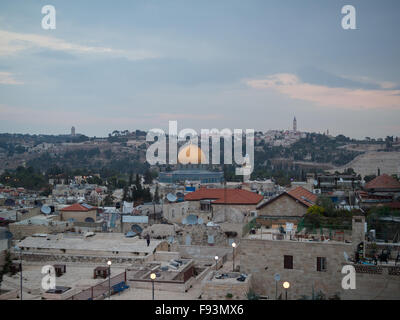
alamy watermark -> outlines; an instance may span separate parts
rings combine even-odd
[[[46,15],[42,18],[41,24],[43,29],[46,30],[52,30],[56,29],[56,10],[54,6],[52,5],[46,5],[42,7],[41,13]]]
[[[253,172],[254,164],[254,129],[246,129],[244,134],[242,129],[236,129],[232,130],[226,128],[221,130],[215,129],[201,129],[200,136],[200,140],[201,148],[198,148],[199,140],[199,134],[193,129],[188,128],[178,131],[177,126],[177,121],[169,121],[168,142],[168,164],[178,164],[178,142],[186,142],[179,150],[189,150],[179,154],[179,163],[184,164],[221,164],[220,147],[220,142],[222,138],[224,142],[223,164],[233,164],[233,160],[239,167],[236,168],[236,175],[248,176]],[[167,164],[167,136],[164,130],[156,128],[149,131],[146,137],[146,142],[153,142],[146,151],[146,160],[150,165],[163,164]],[[245,156],[243,156],[243,139],[245,135],[246,147]],[[210,154],[210,139],[211,141],[211,161],[209,160]],[[190,148],[191,145],[197,148]],[[233,148],[233,158],[232,155],[232,146]]]

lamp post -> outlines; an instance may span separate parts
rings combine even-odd
[[[111,300],[111,266],[112,262],[109,260],[107,263],[108,267],[109,279],[109,300]]]
[[[287,292],[290,287],[290,283],[287,281],[286,280],[283,284],[283,286],[285,290],[286,301],[287,300],[288,300],[287,296]]]
[[[23,288],[23,283],[22,266],[22,249],[17,246],[15,246],[14,249],[19,252],[20,260],[19,266],[20,272],[20,300],[22,300]]]
[[[219,257],[217,256],[215,256],[214,259],[215,259],[216,267],[215,266],[217,272],[217,265]]]
[[[235,242],[232,243],[233,253],[233,273],[235,270],[235,250],[236,246],[237,246]]]
[[[154,300],[154,281],[156,278],[156,274],[154,273],[152,273],[151,272],[150,277],[152,284],[152,300]]]

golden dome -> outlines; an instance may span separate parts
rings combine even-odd
[[[206,158],[202,150],[198,147],[194,145],[190,144],[191,145],[186,145],[180,149],[180,150],[178,154],[178,162],[181,164],[199,164],[204,163],[206,162]]]

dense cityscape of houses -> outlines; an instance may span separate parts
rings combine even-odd
[[[104,299],[112,292],[112,299],[139,299],[147,296],[152,284],[156,283],[157,296],[176,299],[280,299],[286,293],[290,299],[300,299],[311,296],[311,292],[318,292],[320,299],[400,299],[400,238],[399,234],[400,184],[397,177],[381,174],[367,183],[356,173],[338,174],[307,174],[306,181],[292,181],[290,186],[281,186],[271,179],[254,181],[226,182],[222,180],[207,181],[205,169],[190,166],[190,178],[178,174],[173,182],[155,179],[149,184],[140,181],[144,188],[149,188],[154,201],[124,201],[124,189],[108,190],[106,185],[87,184],[85,176],[75,176],[72,182],[60,179],[48,181],[53,187],[50,196],[40,196],[34,191],[0,185],[1,265],[8,267],[2,278],[0,299],[38,299]],[[341,270],[344,265],[354,266],[357,277],[357,290],[344,290],[341,285],[342,277]],[[56,288],[46,289],[41,286],[41,268],[45,265],[53,266],[56,271]],[[290,283],[290,288],[282,288],[283,281]]]

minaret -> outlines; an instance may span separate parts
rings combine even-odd
[[[75,136],[75,128],[76,127],[72,126],[71,131],[71,136]]]
[[[296,132],[297,132],[297,122],[296,117],[294,117],[293,124],[293,131]]]

